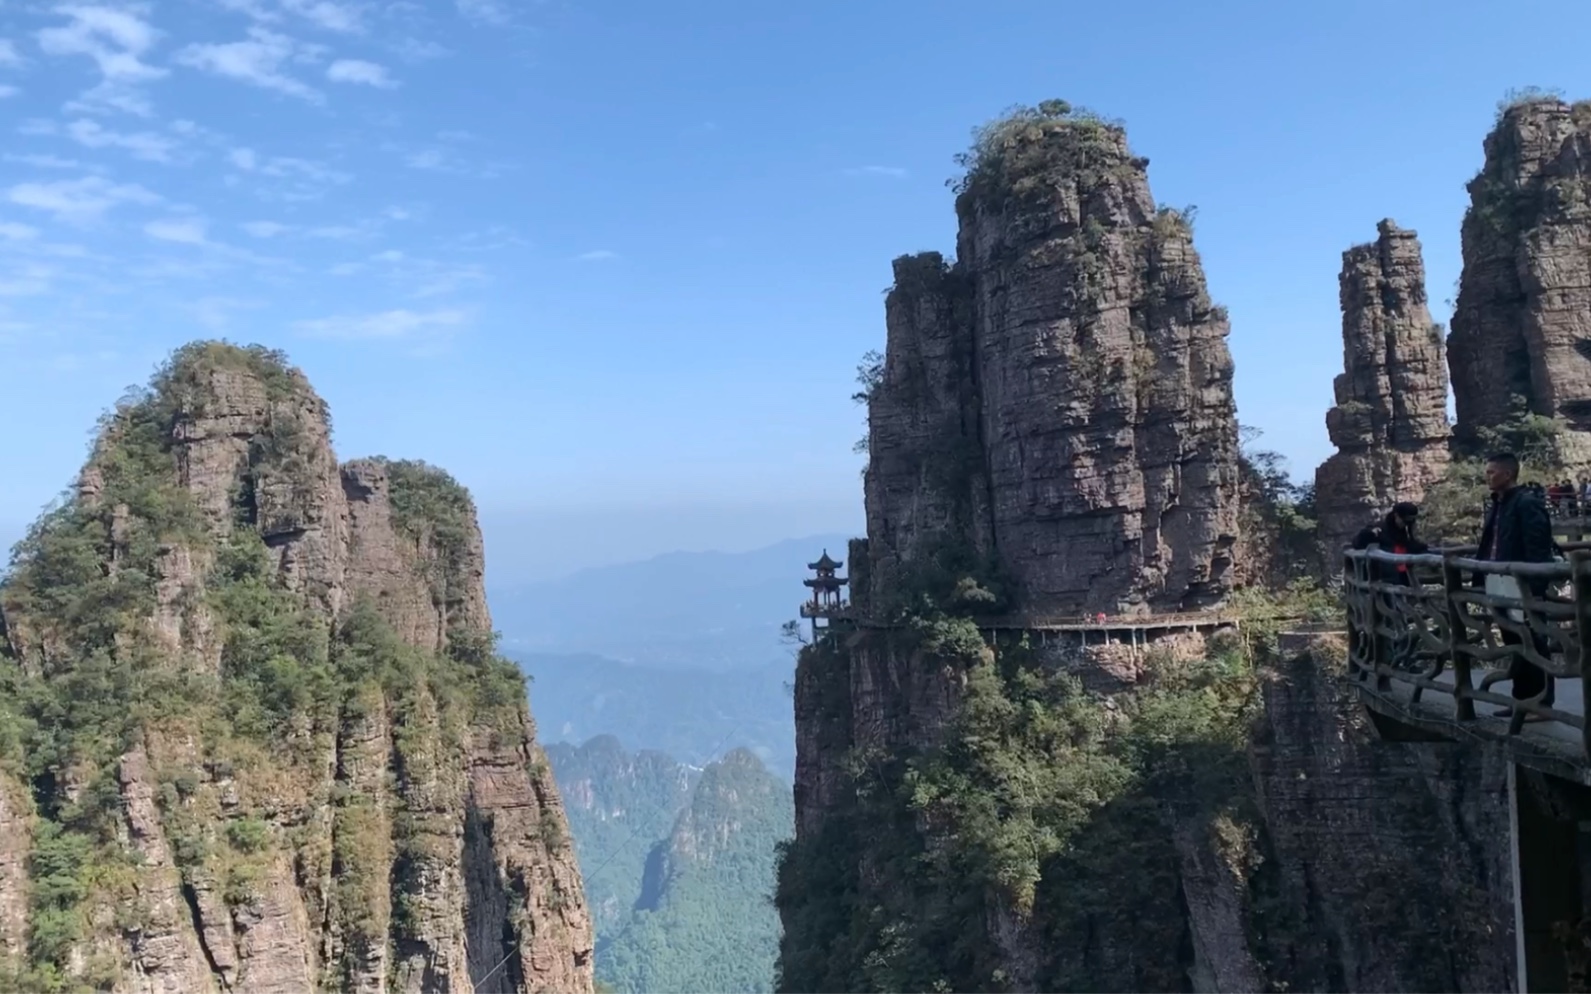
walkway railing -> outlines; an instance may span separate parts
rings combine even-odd
[[[1395,555],[1375,550],[1345,552],[1344,591],[1350,629],[1349,672],[1360,689],[1414,718],[1454,723],[1494,736],[1541,738],[1580,764],[1591,758],[1591,731],[1586,721],[1591,692],[1591,551],[1579,546],[1568,550],[1568,559],[1547,563],[1497,563],[1466,558],[1471,549],[1426,555]],[[1508,669],[1520,658],[1550,674],[1545,692],[1523,701],[1492,688],[1509,678]],[[1505,725],[1493,715],[1500,708],[1513,709]]]

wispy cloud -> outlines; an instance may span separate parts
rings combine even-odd
[[[23,61],[13,40],[0,38],[0,67],[11,68],[19,67]]]
[[[362,315],[344,315],[294,322],[294,328],[302,333],[315,337],[352,340],[401,340],[454,332],[466,324],[469,316],[462,310],[448,309],[419,312],[403,309],[397,309]]]
[[[3,157],[4,161],[41,169],[84,171],[90,172],[99,171],[99,168],[75,159],[70,159],[48,154],[18,153],[6,153]]]
[[[453,146],[473,142],[476,137],[465,131],[443,131],[436,135],[437,142],[419,147],[390,143],[385,147],[402,154],[405,164],[410,168],[482,179],[494,178],[515,167],[510,163],[495,161],[478,162],[461,155]]]
[[[13,204],[50,213],[60,220],[72,223],[83,223],[95,220],[118,205],[127,204],[149,205],[159,203],[161,198],[138,184],[116,184],[95,175],[78,179],[45,183],[31,182],[16,184],[7,189],[6,199]]]
[[[51,288],[51,281],[55,273],[51,268],[32,262],[24,262],[0,272],[0,297],[34,296],[48,292]]]
[[[142,116],[151,115],[149,100],[139,89],[140,85],[166,76],[169,70],[146,63],[143,58],[162,36],[143,16],[148,7],[138,4],[115,6],[83,4],[63,4],[54,11],[66,17],[68,23],[37,31],[36,38],[41,51],[52,56],[86,56],[94,60],[101,74],[101,82],[69,105],[69,109],[96,111],[115,110]]]
[[[179,51],[175,57],[179,64],[313,102],[324,100],[318,91],[284,72],[284,64],[296,58],[313,58],[313,53],[305,51],[295,40],[285,35],[256,27],[250,27],[248,41],[212,44],[192,44]]]
[[[893,178],[903,178],[909,175],[906,169],[898,167],[876,165],[860,166],[842,170],[846,175],[857,176],[875,176]]]
[[[231,326],[233,311],[258,308],[262,305],[255,301],[223,296],[205,296],[184,307],[199,325],[213,332],[223,331]]]
[[[21,92],[18,87],[10,85],[0,84],[0,99],[9,98],[15,96]]]
[[[618,253],[610,250],[602,249],[583,252],[575,258],[579,261],[592,262],[616,260],[620,257]]]
[[[31,241],[37,237],[39,230],[31,226],[14,222],[0,222],[0,238],[8,242]]]
[[[330,64],[326,72],[327,79],[333,82],[367,85],[380,88],[393,88],[398,85],[390,76],[385,68],[378,64],[356,59],[339,59]]]
[[[509,21],[509,4],[504,0],[455,0],[455,4],[460,14],[470,20],[493,25],[502,25]]]
[[[386,250],[371,257],[369,262],[378,268],[394,286],[402,288],[411,298],[422,299],[450,294],[468,285],[476,285],[487,281],[486,271],[480,266],[472,263],[459,263],[411,256],[399,250]]]
[[[206,221],[196,218],[172,218],[148,222],[143,229],[148,237],[161,241],[192,245],[208,245]]]
[[[233,167],[250,176],[268,178],[278,182],[259,186],[256,192],[265,199],[297,201],[318,199],[331,187],[347,183],[352,179],[351,175],[318,161],[290,156],[265,156],[248,147],[233,147],[227,154],[227,159]]]
[[[275,222],[267,221],[255,221],[241,224],[242,229],[251,236],[262,239],[269,239],[285,233],[290,230],[289,226]]]
[[[364,29],[361,4],[328,0],[277,0],[273,3],[266,0],[217,0],[220,6],[246,15],[261,23],[278,23],[292,16],[298,17],[321,29],[342,33],[361,33]]]
[[[165,136],[151,131],[121,132],[107,128],[94,120],[82,118],[61,127],[54,122],[38,120],[26,122],[19,130],[26,135],[59,135],[70,139],[83,147],[92,149],[121,148],[141,160],[168,163],[173,161],[173,153],[179,148],[179,143]]]

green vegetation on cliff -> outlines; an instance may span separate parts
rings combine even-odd
[[[1152,650],[1136,688],[1109,695],[1086,689],[1076,676],[1041,660],[1037,646],[1021,637],[986,643],[967,622],[943,618],[913,631],[871,632],[851,646],[828,637],[804,650],[797,679],[802,721],[821,752],[846,755],[818,831],[785,847],[776,898],[786,927],[781,954],[780,990],[1181,990],[1184,969],[1175,831],[1189,829],[1228,838],[1233,858],[1254,859],[1254,797],[1245,755],[1257,706],[1264,643],[1224,634],[1196,657]],[[872,659],[911,659],[915,674],[943,668],[957,698],[948,727],[926,746],[887,753],[858,749],[850,740],[852,653]],[[1304,611],[1308,605],[1257,605],[1272,617]]]
[[[141,775],[126,758],[137,751],[150,757],[155,803],[176,870],[189,893],[217,891],[235,908],[258,900],[257,884],[274,854],[288,853],[311,872],[322,858],[338,867],[334,911],[349,938],[348,963],[328,965],[336,987],[359,953],[357,938],[383,943],[390,891],[385,865],[371,862],[389,842],[405,845],[401,805],[398,832],[369,823],[366,798],[309,796],[338,735],[375,708],[391,716],[396,751],[406,753],[416,727],[434,728],[455,747],[469,724],[498,722],[524,708],[523,678],[495,653],[490,632],[461,632],[444,654],[409,648],[366,601],[350,607],[334,628],[302,592],[288,590],[246,504],[229,526],[207,521],[180,483],[173,430],[181,418],[195,418],[217,379],[236,373],[263,385],[268,401],[306,400],[307,383],[275,352],[204,342],[177,351],[144,391],[133,392],[103,419],[83,491],[65,497],[18,542],[0,588],[0,778],[24,786],[32,799],[34,826],[26,963],[0,964],[0,988],[51,991],[108,988],[122,967],[107,933],[134,934],[153,925],[143,886],[144,858],[125,841],[132,812],[123,782]],[[335,852],[316,855],[305,828],[271,816],[296,800],[310,806],[333,803]],[[456,529],[457,483],[430,469],[410,475],[454,496],[453,506],[411,505],[439,536]],[[301,424],[274,416],[250,453],[293,451]],[[236,490],[240,500],[261,474],[281,467],[258,462]],[[235,778],[249,788],[223,803],[215,785]]]

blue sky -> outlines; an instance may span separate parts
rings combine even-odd
[[[8,426],[0,488],[0,538],[12,536],[76,471],[95,415],[179,343],[210,335],[286,348],[333,405],[340,453],[423,457],[451,469],[478,494],[497,577],[530,576],[678,548],[743,548],[798,534],[860,526],[860,411],[848,402],[857,357],[883,342],[882,295],[896,254],[954,247],[949,178],[973,127],[1009,106],[1057,96],[1124,120],[1160,201],[1199,206],[1196,237],[1215,297],[1231,311],[1240,416],[1306,473],[1329,452],[1322,421],[1341,354],[1336,278],[1342,253],[1388,215],[1422,235],[1437,319],[1459,270],[1458,227],[1496,103],[1510,88],[1535,85],[1591,96],[1591,70],[1575,32],[1544,30],[1563,10],[1520,3],[963,3],[572,0],[178,0],[146,3],[0,3],[0,126],[10,130],[0,160],[0,422]]]

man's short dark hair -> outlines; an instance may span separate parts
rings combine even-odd
[[[1494,453],[1488,456],[1486,462],[1490,464],[1496,464],[1516,475],[1520,469],[1520,461],[1514,453],[1505,451]]]

